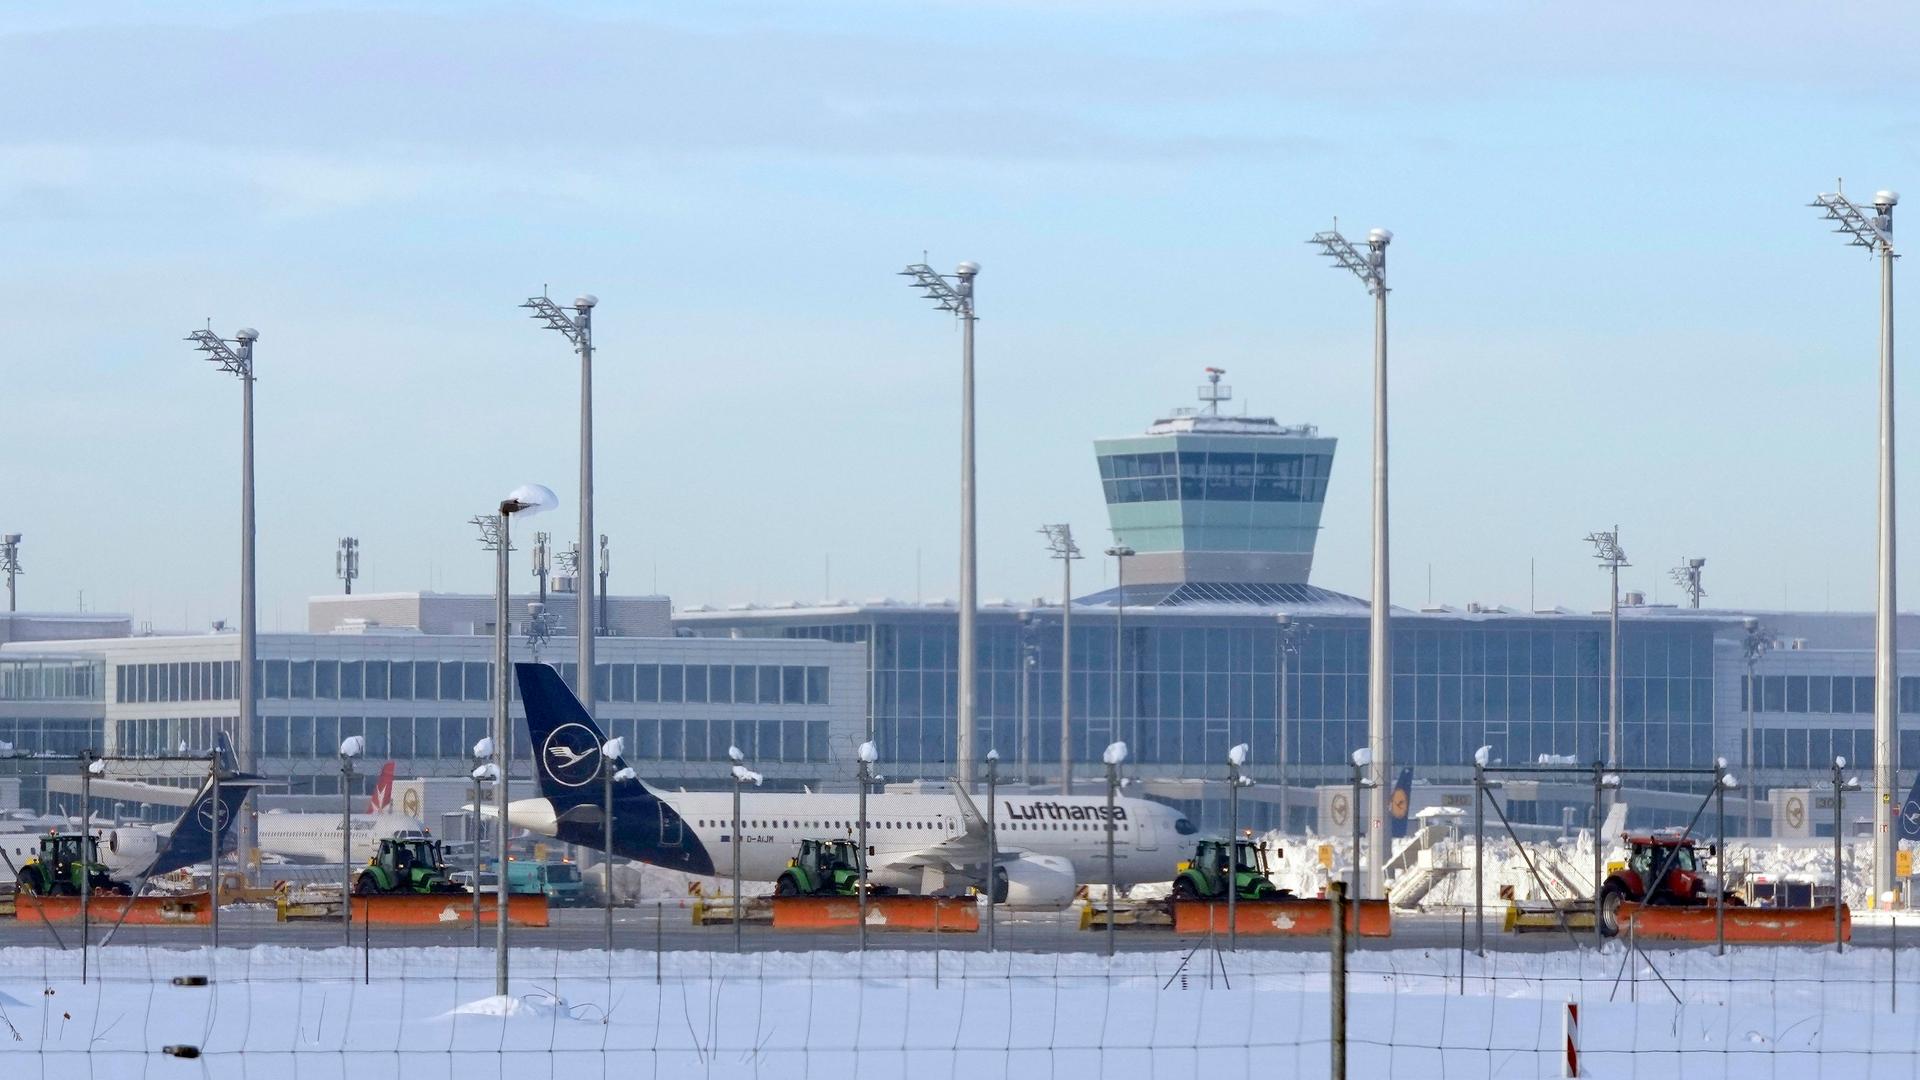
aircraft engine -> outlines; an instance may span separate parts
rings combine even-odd
[[[1059,911],[1073,903],[1078,884],[1070,860],[1057,856],[1021,853],[1018,858],[1001,864],[997,871],[996,894],[1003,897],[1002,904],[1008,909]]]
[[[115,855],[124,858],[143,858],[155,855],[159,847],[159,836],[151,829],[130,827],[110,829],[107,839],[107,849]]]

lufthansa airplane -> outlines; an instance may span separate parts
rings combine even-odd
[[[738,844],[744,879],[775,881],[803,839],[859,836],[858,794],[776,793],[741,795],[741,832],[734,836],[731,792],[666,792],[632,779],[613,784],[613,847],[616,855],[700,875],[726,872]],[[574,845],[603,850],[603,769],[622,770],[622,760],[604,761],[605,736],[552,666],[517,662],[516,673],[526,713],[540,797],[510,803],[509,823]],[[995,895],[1011,907],[1058,908],[1071,904],[1080,883],[1106,881],[1106,796],[1000,796],[996,814],[999,862],[993,875]],[[956,786],[947,794],[869,794],[866,813],[870,878],[876,883],[920,893],[951,893],[986,884],[989,855],[986,815],[969,794]],[[1171,880],[1176,861],[1191,854],[1192,823],[1174,808],[1156,802],[1122,797],[1114,802],[1115,843],[1114,874],[1119,886]]]

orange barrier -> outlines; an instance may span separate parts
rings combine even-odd
[[[354,896],[352,919],[370,926],[471,926],[474,920],[471,894],[407,894],[364,896]],[[509,897],[508,925],[524,927],[543,928],[549,925],[547,897],[540,895],[513,895]],[[495,923],[496,897],[491,894],[482,894],[480,920],[484,926]]]
[[[979,930],[980,920],[977,902],[971,898],[904,896],[891,895],[868,897],[867,927],[875,930],[973,932]],[[835,930],[857,928],[860,922],[860,900],[850,897],[776,897],[773,901],[773,925],[775,929]]]
[[[1264,935],[1322,936],[1331,934],[1332,920],[1330,905],[1326,900],[1241,901],[1236,904],[1233,928],[1238,935],[1258,936]],[[1229,930],[1228,905],[1223,901],[1181,901],[1172,904],[1174,932],[1178,934],[1225,934]],[[1385,900],[1361,900],[1348,903],[1346,916],[1347,932],[1367,937],[1387,937],[1391,935],[1390,905]]]
[[[1730,906],[1725,908],[1725,938],[1728,942],[1766,944],[1793,943],[1831,943],[1834,939],[1834,908],[1769,908]],[[1631,925],[1634,937],[1701,942],[1716,941],[1715,907],[1702,907],[1644,906],[1627,902],[1620,905],[1617,916],[1622,936]],[[1851,941],[1851,911],[1843,904],[1840,913],[1841,940]]]
[[[142,926],[205,925],[210,922],[210,910],[207,893],[135,897],[95,894],[90,899],[89,920],[95,926],[119,923]],[[78,896],[38,896],[21,891],[15,898],[16,919],[40,922],[43,915],[48,922],[78,924],[81,918],[81,902]]]

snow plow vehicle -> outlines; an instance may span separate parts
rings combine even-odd
[[[355,879],[354,894],[361,896],[373,896],[403,894],[466,894],[468,889],[450,880],[440,841],[417,836],[382,838],[376,853]]]
[[[132,895],[131,887],[113,879],[99,857],[99,839],[78,833],[66,834],[54,833],[40,838],[37,854],[19,868],[17,886],[19,890],[37,896],[80,896],[84,882],[88,892],[106,895]]]
[[[1203,839],[1197,843],[1194,857],[1178,864],[1171,894],[1173,900],[1222,900],[1227,898],[1229,886],[1234,889],[1236,901],[1259,901],[1296,899],[1293,893],[1278,889],[1271,880],[1267,845],[1254,843],[1251,839]]]
[[[806,839],[801,841],[798,854],[791,859],[775,884],[775,895],[781,897],[817,896],[857,896],[859,892],[858,846],[850,839]],[[868,895],[885,895],[894,890],[869,883]]]
[[[1607,876],[1600,890],[1597,913],[1603,935],[1616,936],[1620,931],[1619,911],[1624,902],[1647,906],[1710,907],[1723,898],[1727,906],[1745,906],[1741,897],[1725,889],[1717,876],[1705,872],[1705,861],[1715,853],[1711,845],[1698,845],[1682,831],[1623,835],[1630,852],[1624,866]]]

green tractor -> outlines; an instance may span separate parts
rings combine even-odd
[[[131,895],[131,889],[124,883],[113,880],[104,864],[99,862],[99,843],[98,838],[77,834],[51,834],[40,838],[37,855],[19,868],[18,883],[19,890],[39,896],[77,896],[81,894],[83,880],[94,894]]]
[[[790,862],[776,882],[775,895],[783,897],[812,896],[857,896],[859,891],[859,857],[857,845],[850,839],[806,839],[801,841],[799,852]],[[869,893],[876,896],[891,890],[869,884]]]
[[[465,894],[468,889],[451,881],[439,841],[417,836],[382,838],[376,853],[355,880],[354,893],[363,896],[406,894]]]
[[[1293,899],[1293,894],[1276,888],[1270,877],[1267,846],[1248,840],[1205,839],[1198,842],[1194,858],[1179,864],[1172,888],[1173,900],[1221,900],[1227,897],[1229,859],[1232,859],[1232,878],[1237,900],[1250,901]]]

